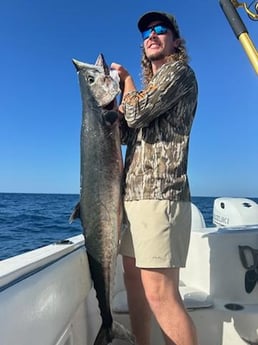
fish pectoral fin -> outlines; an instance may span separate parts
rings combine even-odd
[[[75,207],[70,217],[69,218],[69,223],[71,224],[75,219],[80,218],[80,202],[78,202]]]
[[[112,330],[112,331],[114,338],[115,338],[128,341],[131,345],[136,345],[136,343],[134,335],[126,328],[123,325],[116,321],[113,321]]]

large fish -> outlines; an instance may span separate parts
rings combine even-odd
[[[95,341],[93,345],[105,345],[111,343],[114,338],[128,340],[130,344],[135,344],[134,339],[130,332],[117,322],[113,321],[111,309],[112,287],[114,283],[114,279],[123,212],[121,194],[122,160],[118,115],[116,108],[116,97],[120,91],[118,81],[111,77],[110,71],[101,53],[94,65],[85,63],[72,59],[77,70],[81,92],[82,104],[81,149],[81,168],[80,201],[69,220],[72,220],[79,216],[82,224],[91,275],[99,304],[102,324]]]

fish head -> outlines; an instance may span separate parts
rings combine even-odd
[[[79,77],[82,94],[89,93],[93,96],[97,103],[101,107],[105,107],[112,103],[120,92],[119,80],[112,75],[108,66],[105,61],[103,54],[99,54],[95,64],[90,64],[86,63],[73,59],[72,61],[76,68]]]

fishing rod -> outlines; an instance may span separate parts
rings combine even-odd
[[[258,53],[256,48],[252,40],[249,35],[248,31],[243,21],[237,12],[237,8],[242,7],[245,11],[249,18],[249,19],[253,20],[258,21],[258,1],[253,1],[252,4],[255,3],[253,12],[245,2],[241,3],[235,0],[219,0],[220,5],[234,33],[236,37],[240,42],[246,53],[253,67],[258,75]]]

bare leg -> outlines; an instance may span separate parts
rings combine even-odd
[[[159,324],[163,333],[166,345],[198,345],[196,331],[194,325],[183,304],[178,288],[179,282],[179,269],[175,268],[165,268],[163,269],[141,269],[141,275],[146,297],[150,305],[151,309]]]
[[[150,345],[151,314],[151,311],[146,298],[141,279],[141,274],[140,269],[135,266],[135,259],[133,258],[124,256],[123,259],[124,271],[125,271],[124,275],[125,285],[127,290],[127,294],[129,310],[131,323],[132,331],[136,339],[137,345]]]

